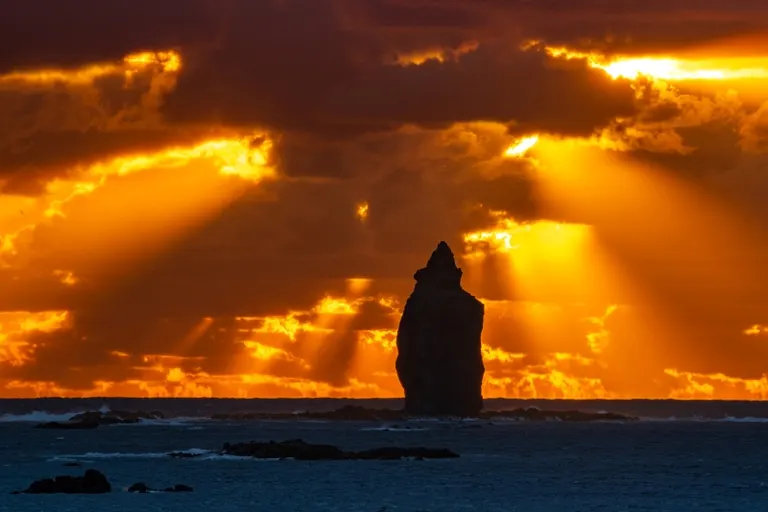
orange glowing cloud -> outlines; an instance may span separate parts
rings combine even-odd
[[[0,312],[0,364],[9,364],[15,366],[26,364],[33,359],[34,348],[28,340],[29,333],[42,332],[51,332],[63,328],[67,323],[69,315],[67,311],[31,312]]]
[[[479,46],[477,42],[472,41],[463,44],[456,48],[432,48],[400,53],[396,57],[395,64],[402,66],[419,66],[431,61],[442,63],[451,60],[457,60],[463,55],[476,51]]]
[[[36,199],[25,208],[25,215],[21,217],[25,222],[19,226],[19,215],[10,216],[9,221],[6,225],[0,215],[0,266],[12,267],[19,254],[18,240],[34,230],[36,226],[57,218],[67,218],[66,207],[78,198],[90,195],[104,187],[112,180],[151,170],[188,169],[187,184],[193,185],[191,170],[203,166],[213,166],[222,177],[234,177],[247,183],[256,184],[264,180],[276,178],[277,173],[270,161],[271,139],[263,133],[248,136],[208,140],[188,147],[172,147],[154,153],[119,156],[99,162],[73,173],[75,177],[66,179],[55,179],[46,185],[46,194]],[[211,198],[215,200],[227,188],[222,181],[219,190],[211,190],[208,184],[201,184],[202,188],[194,193],[203,195],[196,198],[190,197],[189,207],[197,209]],[[65,280],[73,284],[74,276]],[[186,217],[191,218],[192,212],[188,212]],[[177,194],[181,194],[181,187],[178,187]]]
[[[564,47],[556,47],[544,46],[544,50],[553,58],[574,59],[585,59],[592,68],[602,69],[614,79],[623,78],[634,80],[644,77],[668,81],[764,79],[768,79],[768,68],[759,59],[748,57],[721,57],[713,59],[655,56],[634,57],[630,56],[606,56],[595,53],[589,53],[574,51]],[[525,48],[540,48],[541,44],[536,41],[525,44]]]
[[[676,369],[665,369],[664,373],[676,381],[676,385],[670,393],[670,398],[683,399],[700,399],[709,400],[717,398],[736,400],[765,400],[768,396],[768,375],[763,374],[760,378],[754,379],[733,377],[720,373],[714,373],[708,374],[693,372],[680,371]]]
[[[0,75],[0,86],[36,86],[49,87],[57,83],[74,84],[87,84],[107,75],[122,74],[126,79],[130,79],[137,73],[157,66],[163,73],[178,73],[182,67],[182,59],[180,53],[173,51],[159,51],[133,53],[125,56],[122,62],[94,64],[74,69],[41,69],[25,71],[16,71]]]
[[[514,144],[509,146],[505,151],[504,156],[509,157],[521,157],[525,155],[527,151],[533,147],[538,141],[538,135],[534,135],[532,136],[524,137]]]

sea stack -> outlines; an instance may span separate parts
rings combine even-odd
[[[485,370],[482,358],[481,340],[484,318],[484,305],[461,287],[462,270],[456,266],[454,255],[446,242],[441,241],[425,266],[414,274],[415,284],[414,290],[407,301],[399,325],[397,337],[398,356],[395,367],[404,390],[406,412],[414,415],[474,417],[482,410],[482,382]]]

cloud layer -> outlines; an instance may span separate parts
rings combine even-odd
[[[629,2],[526,2],[399,0],[169,1],[144,14],[131,1],[81,2],[75,11],[48,0],[9,1],[0,10],[0,101],[0,365],[4,395],[46,394],[317,395],[392,396],[401,392],[393,373],[393,338],[401,305],[412,288],[412,277],[439,240],[447,239],[463,263],[468,289],[488,302],[484,353],[489,370],[486,393],[504,396],[762,396],[766,292],[760,262],[767,248],[759,241],[765,230],[766,103],[760,79],[684,81],[612,77],[588,58],[677,57],[692,65],[752,68],[763,15],[759,2]],[[519,157],[504,157],[507,147],[534,133],[541,142]],[[565,47],[583,58],[555,57],[546,47]]]

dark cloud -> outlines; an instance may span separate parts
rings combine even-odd
[[[171,0],[151,7],[143,6],[131,0],[118,0],[106,3],[95,0],[79,0],[76,7],[52,0],[6,0],[0,6],[0,46],[6,49],[0,57],[0,71],[46,67],[75,67],[96,62],[121,60],[126,54],[137,51],[173,48],[213,39],[219,27],[217,23],[224,2],[205,0]]]
[[[301,37],[289,40],[284,37],[286,30],[299,30],[295,15],[277,16],[269,30],[250,32],[232,27],[225,44],[181,77],[177,89],[166,101],[166,115],[176,122],[204,121],[231,124],[265,124],[278,130],[289,129],[327,133],[376,131],[405,124],[439,127],[453,123],[484,120],[511,123],[523,130],[587,134],[619,115],[634,113],[633,94],[627,83],[612,81],[604,73],[588,68],[584,62],[553,63],[541,52],[522,52],[515,44],[481,43],[478,49],[446,62],[429,61],[419,66],[384,65],[386,42],[359,32],[341,32],[333,17],[324,18],[322,9],[311,28],[301,30]],[[425,49],[440,47],[427,30],[421,46]]]

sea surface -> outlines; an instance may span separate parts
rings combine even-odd
[[[242,421],[209,420],[212,413],[329,410],[351,403],[374,408],[401,408],[400,400],[319,400],[141,399],[76,399],[0,400],[0,511],[28,512],[111,511],[227,512],[232,511],[343,511],[366,512],[425,511],[751,511],[768,511],[768,402],[648,401],[553,401],[487,400],[486,409],[500,410],[532,406],[550,410],[610,411],[638,416],[640,421],[608,423],[529,422],[474,420],[414,420],[406,422]],[[462,455],[457,459],[414,461],[312,461],[245,459],[217,454],[224,442],[283,440],[295,438],[357,450],[387,445],[445,447]],[[26,488],[33,480],[64,474],[81,474],[88,468],[100,469],[112,483],[113,493],[102,495],[8,495],[11,490]],[[46,430],[33,428],[36,422],[65,419],[74,412],[97,410],[161,410],[168,419],[87,430]],[[194,493],[131,494],[124,490],[136,481],[160,488],[182,483],[194,487]],[[201,454],[198,458],[179,459],[167,456],[172,450]],[[67,462],[81,462],[81,467],[66,467]]]

